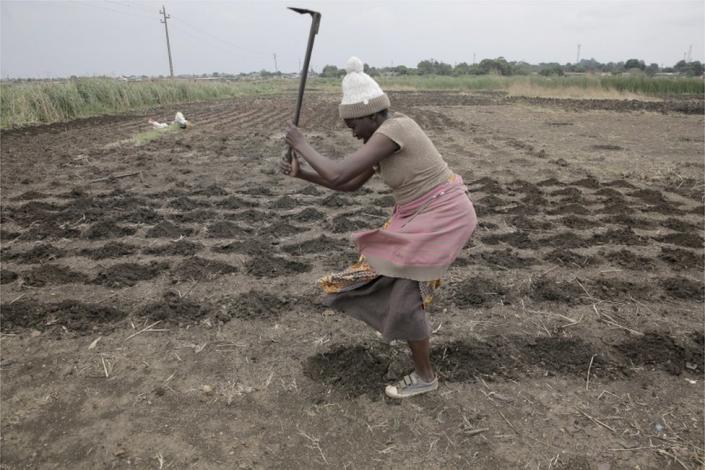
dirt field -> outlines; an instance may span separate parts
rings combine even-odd
[[[382,225],[394,201],[378,179],[354,194],[334,194],[275,172],[294,101],[291,97],[257,98],[165,109],[149,114],[93,119],[2,133],[1,469],[191,468],[196,469],[322,468],[633,469],[696,469],[703,464],[703,101],[656,103],[505,98],[495,94],[390,93],[394,109],[415,117],[470,188],[481,223],[472,241],[452,269],[432,311],[434,359],[442,383],[437,393],[400,402],[385,399],[382,389],[412,367],[405,346],[383,344],[367,326],[322,308],[315,279],[356,259],[349,232]],[[339,158],[359,145],[337,117],[337,95],[307,94],[303,129],[322,153]],[[147,128],[147,116],[168,120],[180,109],[196,126],[138,147],[126,140]]]

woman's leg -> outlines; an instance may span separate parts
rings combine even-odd
[[[430,338],[424,338],[426,339],[415,341],[408,341],[408,344],[411,350],[416,373],[420,378],[426,382],[432,382],[435,378],[435,377],[430,360]]]

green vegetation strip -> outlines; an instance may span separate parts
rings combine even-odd
[[[294,78],[222,81],[210,80],[162,79],[129,82],[104,78],[81,78],[62,81],[28,82],[0,82],[0,128],[9,128],[37,124],[68,121],[73,119],[134,111],[162,105],[282,93],[290,93],[294,98],[299,82]],[[545,77],[537,75],[521,76],[475,75],[448,76],[430,75],[375,76],[384,89],[441,90],[472,91],[481,90],[535,89],[558,90],[568,88],[589,91],[614,91],[653,96],[686,95],[701,95],[705,93],[705,83],[701,78],[630,76],[590,76]],[[340,78],[310,78],[307,89],[311,91],[339,92]]]

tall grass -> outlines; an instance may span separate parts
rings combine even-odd
[[[80,78],[60,82],[0,83],[0,127],[5,128],[40,123],[60,122],[78,118],[132,111],[161,105],[231,98],[250,95],[289,92],[294,96],[299,82],[295,79],[275,79],[252,81],[214,81],[171,79],[126,82],[103,78]],[[407,76],[376,77],[383,88],[391,90],[451,90],[462,91],[497,90],[524,96],[563,96],[597,98],[625,98],[637,96],[658,97],[684,94],[705,95],[705,82],[698,78],[627,76],[582,76],[560,77],[522,76],[505,77],[493,75],[473,76]],[[306,86],[308,91],[340,92],[340,80],[313,77]]]
[[[234,82],[183,80],[162,80],[131,82],[118,81],[105,78],[80,78],[59,82],[10,83],[0,83],[0,127],[5,128],[40,123],[47,123],[63,121],[84,117],[124,112],[153,106],[238,97],[243,95],[277,93],[293,85],[283,80],[240,81]]]

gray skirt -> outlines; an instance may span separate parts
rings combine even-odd
[[[323,301],[327,306],[343,312],[359,320],[363,321],[382,334],[386,341],[397,340],[417,341],[429,338],[431,334],[431,328],[426,312],[423,307],[419,287],[419,282],[407,279],[380,276],[370,281],[358,286],[351,287],[342,292],[327,295]]]

